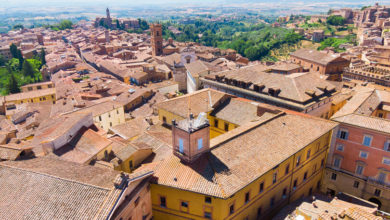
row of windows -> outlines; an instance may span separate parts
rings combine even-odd
[[[119,114],[119,110],[117,108],[116,112],[118,116]],[[99,119],[99,121],[102,121],[102,118],[100,114]],[[111,118],[111,114],[109,111],[108,116],[110,118]]]
[[[182,154],[184,154],[184,140],[181,138],[179,138],[179,152]],[[198,140],[197,138],[197,149],[200,150],[203,148],[203,138],[199,138]]]
[[[381,197],[381,190],[379,189],[375,189],[374,191],[374,195],[379,197],[380,195]],[[360,185],[360,182],[358,181],[354,181],[353,186],[353,187],[358,189]],[[332,173],[331,175],[331,179],[333,180],[337,180],[337,175],[336,173]]]
[[[219,126],[219,120],[218,119],[214,119],[214,127],[218,128]],[[229,131],[229,123],[226,123],[225,121],[224,125],[224,129],[225,131]]]
[[[369,135],[365,135],[363,136],[362,145],[369,147],[372,145],[373,137],[374,136]],[[349,134],[348,130],[344,129],[340,129],[338,132],[337,136],[339,139],[348,140],[349,136]],[[389,140],[384,143],[384,150],[389,151],[390,151],[390,140]]]
[[[164,208],[167,208],[166,197],[160,197],[160,206]],[[244,200],[244,204],[245,204],[249,203],[251,199],[250,192],[246,192],[245,195]],[[265,188],[265,181],[264,181],[259,184],[259,194],[263,193]],[[186,201],[181,201],[180,204],[182,208],[184,208],[188,209],[190,204]],[[229,207],[229,211],[230,215],[234,213],[235,211],[235,206],[236,205],[232,204]],[[272,180],[272,184],[275,184],[277,181],[277,172],[274,172]],[[287,187],[283,189],[282,194],[282,199],[285,199],[287,196]],[[208,219],[211,219],[212,215],[212,213],[208,212],[204,212],[204,217]],[[304,174],[303,179],[301,183],[304,183],[308,178],[308,173],[307,170]],[[212,198],[206,196],[205,199],[205,203],[210,204],[212,203]],[[275,204],[275,196],[271,198],[270,203],[270,207],[273,207]],[[293,185],[293,190],[297,189],[298,183],[298,179],[295,179]],[[285,175],[286,175],[290,172],[290,168],[289,164],[287,164],[285,170]],[[313,165],[313,170],[312,175],[314,175],[317,170],[317,164]],[[261,207],[259,207],[258,212],[258,216],[262,215],[261,214]],[[322,159],[321,162],[321,167],[325,166],[324,165],[324,159]],[[320,186],[320,181],[318,181],[317,186],[318,189]],[[310,190],[309,194],[311,194],[312,190],[312,188],[310,188]],[[308,158],[310,157],[310,153],[308,153]],[[180,140],[179,138],[179,142],[180,144]]]

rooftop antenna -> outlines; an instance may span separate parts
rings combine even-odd
[[[191,131],[192,127],[192,119],[193,117],[191,111],[191,95],[189,95],[188,102],[188,109],[189,123],[189,128]]]
[[[208,93],[209,99],[210,108],[212,108],[212,102],[211,93],[209,89]]]

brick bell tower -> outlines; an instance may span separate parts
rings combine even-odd
[[[152,24],[150,25],[151,37],[152,55],[153,56],[158,56],[162,55],[163,51],[163,46],[162,29],[162,25],[160,24]]]
[[[190,114],[190,117],[181,121],[177,122],[173,120],[172,123],[173,153],[177,156],[183,161],[189,163],[193,162],[204,153],[210,151],[210,128],[206,113],[200,113],[198,117],[195,120],[192,114]]]

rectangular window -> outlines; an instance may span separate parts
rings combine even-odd
[[[304,175],[303,180],[306,181],[307,177],[307,172],[305,172]]]
[[[309,196],[312,195],[313,188],[311,187],[309,190],[308,196],[309,194]]]
[[[366,159],[367,159],[368,155],[368,152],[362,151],[360,151],[359,156],[360,157]]]
[[[229,124],[228,123],[224,123],[224,130],[227,131],[229,130]]]
[[[216,118],[214,121],[214,125],[217,129],[218,127],[218,120]]]
[[[273,175],[273,184],[277,182],[277,174],[276,171]]]
[[[387,175],[385,174],[387,173],[380,172],[378,177],[378,181],[383,184],[384,183],[385,183]]]
[[[384,150],[386,151],[390,151],[390,141],[388,140],[387,140],[384,145]]]
[[[372,136],[366,135],[364,135],[363,141],[363,145],[366,146],[370,147],[371,145],[372,140]]]
[[[205,197],[205,203],[207,203],[211,204],[212,202],[212,198],[210,197]]]
[[[273,207],[275,204],[275,197],[272,197],[270,201],[270,207]]]
[[[322,159],[321,162],[321,169],[324,165],[324,159]]]
[[[357,165],[356,172],[356,174],[361,175],[363,174],[364,167],[360,165]]]
[[[259,207],[257,210],[257,219],[260,219],[261,217],[262,211],[262,207]]]
[[[338,144],[336,148],[337,151],[343,152],[344,150],[344,146],[342,144]]]
[[[229,209],[229,211],[230,215],[234,213],[234,204],[232,204]]]
[[[381,190],[379,189],[375,189],[374,195],[379,197],[381,194]]]
[[[332,173],[331,178],[332,180],[336,180],[337,178],[337,174],[336,173]]]
[[[333,166],[337,168],[340,168],[341,164],[341,159],[337,157],[335,157],[334,160]]]
[[[182,207],[187,208],[188,208],[188,202],[182,201],[181,204]]]
[[[360,187],[359,186],[359,181],[354,181],[353,187],[356,188]]]
[[[160,206],[164,208],[168,207],[166,205],[166,198],[164,197],[160,197]]]
[[[264,190],[264,182],[262,182],[261,184],[260,182],[259,193],[262,193]]]
[[[198,140],[198,150],[202,149],[203,147],[203,140],[204,139],[200,138]]]
[[[390,165],[390,158],[384,157],[383,156],[383,160],[382,163],[388,165]]]
[[[207,219],[212,219],[212,213],[210,212],[204,212],[204,217]]]
[[[296,166],[299,166],[301,161],[301,156],[298,156],[296,162]]]
[[[285,175],[287,175],[289,172],[289,165],[290,164],[286,165],[285,171]]]
[[[287,195],[287,188],[284,188],[283,191],[282,198],[285,199]]]
[[[250,194],[248,191],[245,195],[245,204],[249,202],[250,200]]]
[[[184,146],[183,139],[179,138],[179,152],[183,154],[184,152]]]
[[[311,151],[310,148],[307,152],[307,156],[306,159],[309,159],[310,157]]]
[[[346,140],[348,140],[348,136],[349,134],[347,130],[339,130],[338,133],[338,138]]]
[[[293,189],[294,191],[297,187],[298,180],[296,179],[295,178],[293,185]]]

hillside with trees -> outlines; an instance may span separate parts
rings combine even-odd
[[[295,45],[301,41],[303,37],[292,30],[280,27],[272,27],[269,25],[264,23],[250,24],[242,22],[232,21],[227,22],[223,21],[217,22],[211,22],[202,20],[198,20],[191,24],[180,24],[169,22],[163,23],[163,32],[164,38],[172,38],[177,41],[184,42],[190,41],[200,43],[206,46],[218,47],[222,49],[233,49],[242,55],[253,61],[256,60],[276,60],[276,58],[270,54],[272,50],[284,48],[285,49],[289,49],[291,45]],[[183,33],[179,35],[176,35],[167,28],[173,26]]]
[[[15,93],[20,92],[20,87],[27,84],[34,83],[42,81],[42,75],[40,71],[43,64],[41,63],[46,63],[44,56],[44,49],[37,56],[32,59],[24,59],[20,51],[13,43],[10,47],[10,50],[13,57],[11,60],[7,61],[3,59],[3,62],[0,62],[0,95],[6,95],[10,93]]]

